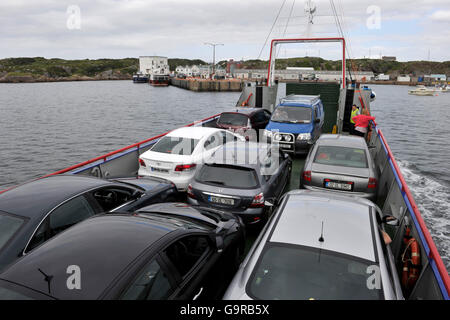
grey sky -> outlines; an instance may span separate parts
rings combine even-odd
[[[203,42],[218,42],[226,45],[217,49],[217,60],[232,58],[237,59],[257,58],[283,0],[96,0],[1,0],[0,5],[0,57],[39,56],[73,59],[134,57],[153,54],[184,58],[199,58],[211,62],[212,50]],[[351,57],[393,55],[402,61],[427,59],[429,51],[432,60],[441,61],[450,60],[450,0],[384,0],[376,1],[354,0],[333,0],[337,8],[344,13],[345,29],[350,43]],[[285,25],[294,0],[287,0],[271,37],[300,37],[306,34],[305,0],[296,0],[289,26],[284,34]],[[333,45],[294,45],[281,48],[279,57],[318,55],[330,59],[340,59],[339,44]],[[310,35],[322,37],[337,35],[329,0],[315,0],[318,12]],[[381,9],[381,28],[369,29],[366,21],[373,16],[367,9],[374,4]],[[81,10],[80,28],[71,28],[74,24],[68,8],[74,5]],[[268,59],[268,48],[263,51],[262,59]]]

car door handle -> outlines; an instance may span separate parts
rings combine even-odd
[[[199,291],[193,298],[193,300],[197,300],[197,299],[201,294],[203,290],[203,287],[201,287]]]

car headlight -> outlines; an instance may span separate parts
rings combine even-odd
[[[285,135],[284,138],[287,142],[291,142],[292,140],[292,136],[288,135]]]
[[[311,134],[309,133],[302,133],[297,136],[297,140],[302,141],[307,140],[311,140]]]
[[[276,132],[273,136],[273,140],[276,141],[281,141],[282,139],[282,138],[281,134],[277,133]]]

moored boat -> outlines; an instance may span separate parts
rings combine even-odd
[[[168,86],[169,84],[169,76],[167,75],[165,75],[151,74],[149,80],[149,84],[153,86]]]
[[[133,83],[147,83],[149,81],[149,77],[147,75],[141,74],[134,74],[133,77]]]
[[[407,91],[409,92],[407,93],[411,95],[426,96],[434,96],[435,94],[435,90],[433,89],[429,89],[422,85],[418,85],[415,89]]]

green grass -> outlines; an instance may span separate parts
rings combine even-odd
[[[138,58],[111,59],[97,59],[93,60],[87,59],[80,60],[48,59],[41,57],[21,57],[15,58],[0,59],[0,73],[2,76],[7,75],[24,75],[36,77],[65,78],[73,76],[83,76],[94,77],[99,75],[106,71],[131,77],[138,69],[139,62]],[[372,71],[375,73],[384,73],[389,74],[394,73],[420,75],[434,73],[450,74],[450,61],[442,62],[417,61],[405,62],[395,62],[371,59],[359,59],[355,60],[347,60],[348,68],[364,71]],[[341,61],[326,60],[316,57],[297,57],[299,58],[277,59],[277,69],[284,69],[287,67],[312,67],[316,70],[341,70]],[[178,65],[203,65],[207,63],[202,60],[196,59],[193,60],[173,58],[168,60],[171,71],[175,69]],[[268,66],[268,61],[260,60],[248,60],[243,62],[243,67],[247,69],[266,69]],[[226,61],[220,61],[219,65],[226,67]]]

